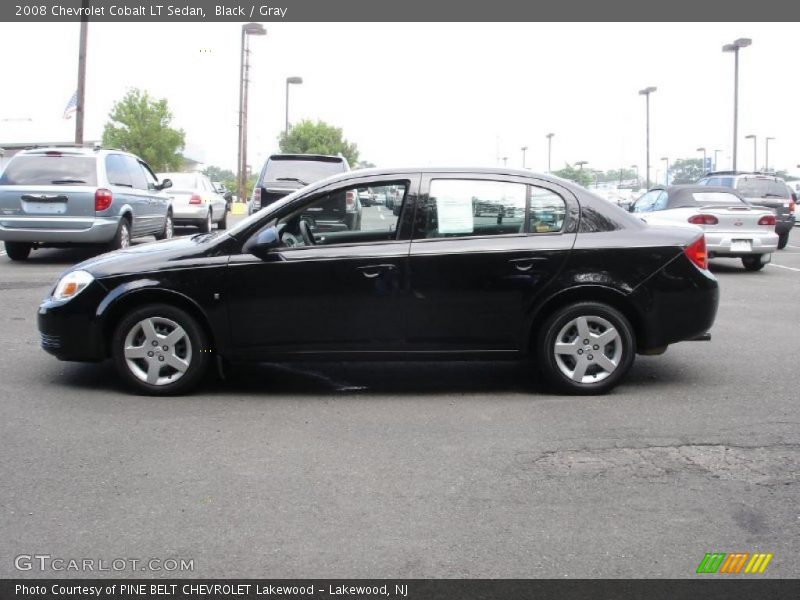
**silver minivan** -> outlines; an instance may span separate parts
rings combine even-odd
[[[10,260],[25,260],[34,248],[94,244],[111,250],[128,247],[133,237],[153,235],[158,239],[169,239],[173,233],[172,209],[169,197],[162,191],[172,185],[167,179],[160,183],[146,162],[124,151],[78,147],[46,147],[21,151],[10,160],[0,176],[0,236]]]

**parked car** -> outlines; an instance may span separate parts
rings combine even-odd
[[[783,249],[787,245],[790,232],[796,222],[796,202],[790,190],[783,179],[771,174],[728,171],[710,173],[696,182],[700,185],[728,187],[734,189],[749,203],[770,209],[776,217],[775,231],[779,238],[778,249]]]
[[[162,191],[172,185],[168,179],[159,183],[149,166],[135,155],[123,151],[77,147],[38,148],[21,151],[9,161],[0,178],[0,240],[4,241],[8,258],[17,261],[27,259],[34,248],[79,245],[98,245],[110,250],[129,247],[132,238],[154,234],[157,239],[171,238],[173,233],[173,210],[168,196]]]
[[[771,253],[778,248],[778,236],[775,232],[775,216],[769,209],[750,205],[745,199],[731,188],[694,185],[675,185],[666,187],[655,187],[639,198],[633,206],[632,211],[650,223],[667,221],[698,226],[704,231],[709,258],[720,257],[739,257],[747,270],[761,270],[771,259]]]
[[[283,197],[305,186],[330,176],[351,170],[345,157],[338,156],[307,154],[274,154],[267,159],[260,173],[252,194],[248,212],[251,214],[265,207]]]
[[[183,237],[166,243],[140,246],[77,265],[63,275],[37,311],[43,349],[63,360],[97,361],[112,357],[121,377],[137,392],[159,395],[185,393],[197,385],[215,359],[220,366],[235,361],[346,359],[516,359],[529,357],[552,386],[571,395],[605,393],[621,381],[637,353],[660,354],[673,342],[709,338],[718,303],[718,283],[708,269],[703,231],[672,226],[654,226],[594,196],[571,182],[525,170],[499,169],[358,170],[312,184],[270,205],[220,235]],[[398,219],[369,221],[362,230],[314,231],[305,217],[320,205],[368,186],[402,188],[402,207]],[[472,197],[519,206],[521,217],[497,222],[472,216]]]
[[[219,229],[226,229],[228,206],[223,196],[219,194],[207,176],[197,172],[173,172],[171,173],[159,173],[158,177],[162,179],[169,178],[172,182],[172,189],[170,195],[173,204],[174,220],[176,225],[186,225],[198,227],[201,232],[210,232],[215,222]]]
[[[226,202],[227,210],[230,211],[233,197],[232,191],[228,190],[224,183],[216,181],[212,181],[212,184],[215,190],[218,194],[222,195]]]

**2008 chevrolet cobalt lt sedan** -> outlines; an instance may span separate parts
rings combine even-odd
[[[43,349],[63,360],[97,361],[112,357],[122,378],[136,391],[151,394],[176,394],[190,391],[215,362],[297,360],[528,358],[554,388],[570,394],[595,394],[611,390],[630,369],[636,353],[661,354],[673,342],[708,338],[718,305],[718,284],[708,269],[704,238],[701,229],[650,225],[566,180],[510,169],[369,169],[337,175],[303,188],[240,222],[234,229],[127,248],[86,261],[63,275],[37,311]],[[400,199],[392,211],[380,204],[364,207],[358,224],[346,218],[347,207],[366,189]]]

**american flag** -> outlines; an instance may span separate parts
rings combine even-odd
[[[77,90],[71,97],[66,106],[64,112],[63,119],[70,119],[77,110]]]

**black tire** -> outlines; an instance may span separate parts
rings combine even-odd
[[[633,364],[636,351],[636,345],[632,325],[622,313],[609,305],[595,302],[581,302],[562,307],[544,320],[534,342],[534,358],[542,375],[557,391],[572,395],[605,394],[618,384]],[[561,366],[555,350],[556,342],[560,335],[562,344],[573,331],[577,336],[572,342],[578,353],[573,357],[559,352]],[[617,336],[603,347],[598,349],[599,344],[591,344],[596,340],[593,336],[611,331],[605,325],[606,323],[615,329]],[[584,346],[578,335],[577,326],[571,325],[583,316],[586,323],[589,327],[589,343]],[[578,359],[584,363],[584,377],[597,378],[597,381],[579,382],[566,374],[562,368],[569,370],[571,362],[573,375],[579,376]],[[601,360],[617,365],[610,371],[601,368]],[[609,348],[613,356],[608,356]]]
[[[114,237],[108,245],[108,250],[111,251],[117,250],[129,247],[131,244],[131,223],[128,217],[123,217],[120,221]]]
[[[784,249],[787,245],[789,240],[789,232],[784,232],[786,233],[779,234],[778,244],[777,248],[780,250]]]
[[[756,255],[752,256],[742,257],[742,262],[745,269],[749,271],[760,271],[765,267],[766,263],[762,259],[762,255]]]
[[[174,224],[171,212],[168,212],[165,218],[164,226],[161,232],[156,234],[155,235],[156,240],[160,240],[171,239],[174,234]]]
[[[218,230],[223,230],[227,229],[227,218],[228,214],[227,211],[225,211],[222,218],[218,223],[217,226]]]
[[[184,394],[196,387],[206,372],[212,355],[208,346],[208,340],[202,328],[193,317],[183,310],[168,304],[150,304],[130,312],[121,320],[112,337],[112,355],[117,371],[129,387],[138,393],[157,396]],[[182,374],[170,366],[169,362],[165,360],[157,363],[146,357],[132,359],[141,373],[147,375],[150,371],[148,365],[152,362],[155,368],[160,369],[156,372],[163,380],[178,376],[173,382],[161,381],[154,384],[140,378],[129,365],[125,355],[126,339],[130,334],[133,342],[145,335],[141,323],[148,319],[154,319],[156,334],[169,333],[169,321],[181,327],[186,336],[171,351],[168,345],[157,345],[153,347],[154,358],[167,357],[168,352],[184,352],[182,359],[188,357],[188,366]],[[142,341],[141,347],[149,350],[150,346],[146,337]],[[159,344],[165,341],[163,337],[158,337]],[[168,350],[162,351],[165,346]],[[161,327],[165,328],[159,333]]]
[[[13,261],[23,261],[27,260],[32,249],[32,243],[16,242],[5,242],[5,248],[8,258]]]
[[[199,223],[199,228],[201,233],[209,233],[213,226],[213,217],[210,209],[205,220]]]

